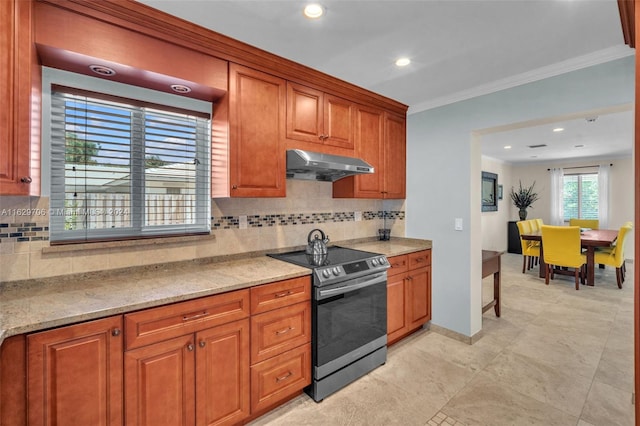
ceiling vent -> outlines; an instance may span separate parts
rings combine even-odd
[[[533,149],[538,148],[546,147],[548,145],[544,144],[539,144],[535,145],[529,145],[528,147]]]

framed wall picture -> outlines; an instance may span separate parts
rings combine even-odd
[[[481,197],[482,201],[482,212],[491,211],[497,211],[498,207],[497,206],[498,185],[497,184],[498,175],[493,173],[482,171],[482,193]]]
[[[503,198],[503,185],[498,185],[498,200],[502,200]]]

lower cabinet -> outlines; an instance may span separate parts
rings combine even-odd
[[[27,374],[28,424],[41,426],[46,425],[77,425],[114,426],[123,424],[122,410],[123,378],[123,350],[122,317],[117,316],[85,323],[27,335]]]
[[[233,425],[246,423],[300,393],[311,381],[311,277],[306,276],[158,307],[7,339],[0,349],[0,365],[5,366],[11,362],[16,372],[0,371],[0,397],[0,425],[89,425],[93,426],[184,425]],[[16,411],[26,412],[25,418],[17,419]],[[19,408],[7,407],[10,402],[19,402]]]
[[[244,319],[205,330],[125,352],[125,407],[127,425],[218,425],[235,424],[249,416],[249,319]]]
[[[239,423],[250,415],[249,404],[249,349],[250,339],[249,317],[250,313],[249,290],[240,290],[227,293],[150,309],[125,315],[126,337],[126,351],[124,356],[125,380],[125,417],[127,426],[184,425],[231,425]]]
[[[280,403],[301,392],[303,388],[311,383],[311,322],[310,279],[306,278],[288,280],[251,288],[252,306],[256,308],[255,312],[262,312],[251,317],[251,415],[259,415]]]
[[[387,293],[387,334],[388,344],[394,343],[418,329],[431,319],[431,250],[425,250],[405,255],[390,257],[389,261],[392,267],[388,270]]]

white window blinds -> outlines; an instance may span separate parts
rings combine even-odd
[[[51,218],[50,237],[52,241],[77,241],[132,238],[209,232],[210,227],[209,150],[209,119],[202,114],[180,111],[139,102],[85,94],[74,89],[56,88],[51,96]]]
[[[598,219],[599,215],[599,208],[598,176],[597,172],[587,174],[578,174],[564,175],[563,180],[563,215],[564,221],[569,221],[570,218],[593,219]]]

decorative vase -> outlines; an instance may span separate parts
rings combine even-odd
[[[519,209],[519,214],[520,220],[526,220],[527,214],[527,210],[526,208],[523,208]]]

